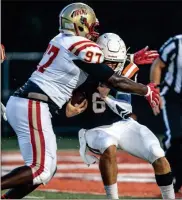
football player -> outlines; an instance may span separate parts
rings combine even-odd
[[[140,124],[132,118],[131,95],[117,91],[102,85],[98,86],[98,82],[87,79],[88,80],[75,91],[75,96],[77,91],[81,94],[81,92],[85,93],[85,97],[89,103],[83,116],[84,120],[88,122],[85,126],[86,129],[81,129],[79,132],[80,150],[80,154],[84,162],[89,165],[96,161],[95,157],[86,154],[87,147],[92,153],[100,154],[99,167],[107,197],[110,199],[119,199],[118,195],[117,180],[117,167],[116,156],[117,148],[124,150],[130,154],[145,160],[152,164],[155,173],[156,181],[161,191],[163,199],[173,199],[175,198],[172,180],[171,169],[157,138],[146,126]],[[118,35],[111,33],[107,33],[99,37],[97,43],[101,48],[105,57],[105,64],[112,68],[115,72],[135,81],[137,80],[137,74],[139,69],[135,64],[128,61],[126,54],[126,48],[124,42]],[[71,101],[67,104],[66,111],[67,118],[79,113],[78,105],[75,109],[76,113],[74,111],[74,106]],[[72,98],[74,101],[74,93]],[[83,112],[83,108],[80,112]]]
[[[98,38],[99,34],[97,30],[98,21],[92,8],[85,4],[81,3],[73,3],[65,7],[61,12],[59,16],[60,24],[60,33],[49,42],[47,49],[38,65],[37,69],[31,76],[27,82],[9,98],[6,108],[6,114],[9,123],[17,135],[21,153],[24,159],[25,165],[15,169],[1,178],[1,190],[13,188],[1,198],[21,198],[28,193],[33,190],[41,184],[45,184],[49,182],[53,176],[56,170],[56,152],[57,148],[55,135],[53,131],[51,119],[52,114],[58,112],[62,107],[72,96],[72,91],[80,85],[86,80],[89,74],[96,80],[105,82],[119,90],[136,94],[146,97],[152,107],[158,106],[159,100],[159,94],[153,83],[146,85],[136,83],[125,77],[117,74],[110,68],[106,65],[102,63],[104,59],[103,53],[98,45],[94,41]]]

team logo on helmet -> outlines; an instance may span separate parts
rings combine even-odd
[[[77,16],[80,15],[87,15],[86,9],[82,9],[84,8],[80,9],[79,9],[72,12],[71,16],[72,18]]]

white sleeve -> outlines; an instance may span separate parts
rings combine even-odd
[[[110,96],[107,96],[104,100],[108,106],[109,106],[111,110],[121,117],[123,119],[125,119],[126,115],[130,114],[131,112],[132,114],[132,108],[131,104],[128,103],[115,98],[113,96],[109,95]]]

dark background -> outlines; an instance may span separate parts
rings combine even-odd
[[[7,0],[2,2],[1,21],[2,25],[1,30],[2,36],[1,40],[6,48],[6,52],[44,52],[48,44],[49,40],[59,33],[58,30],[59,27],[58,16],[63,7],[72,2],[81,2],[86,3],[93,8],[100,23],[100,33],[113,32],[120,35],[120,37],[124,40],[127,47],[131,47],[129,52],[134,52],[143,48],[147,45],[152,49],[159,49],[160,47],[169,37],[182,33],[182,2],[178,1],[93,1],[11,1]],[[3,96],[3,81],[7,79],[10,85],[11,93],[17,88],[22,85],[36,68],[37,61],[10,61],[10,77],[2,77],[2,98]],[[143,97],[133,96],[134,111],[138,118],[138,121],[146,125],[157,134],[160,134],[164,132],[163,122],[161,116],[154,117],[150,108],[147,102]],[[75,135],[75,127],[81,126],[80,117],[71,120],[73,126],[70,126],[70,121],[67,121],[64,117],[55,119],[54,123],[60,128],[56,129],[56,133],[60,135],[69,134],[68,136]],[[150,65],[141,65],[138,80],[143,83],[149,83],[149,75]],[[1,132],[7,135],[8,131],[12,134],[12,130],[6,127],[6,131]],[[7,96],[1,99],[6,104],[7,100]],[[4,64],[2,67],[2,73],[4,69]]]

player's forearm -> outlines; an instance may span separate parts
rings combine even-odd
[[[147,94],[148,90],[147,86],[143,85],[144,84],[137,83],[129,79],[122,76],[117,76],[119,75],[115,74],[114,75],[110,77],[108,81],[111,86],[112,86],[119,90],[124,92],[131,93],[143,96]]]
[[[153,67],[151,68],[150,77],[150,81],[157,84],[160,84],[161,78],[161,68],[157,67]]]
[[[165,63],[162,62],[160,58],[157,58],[153,63],[151,67],[150,74],[150,81],[156,83],[156,84],[160,84],[161,78],[162,69],[165,67]]]
[[[129,79],[122,76],[120,76],[114,73],[114,72],[111,68],[104,64],[95,64],[85,63],[79,60],[75,60],[74,63],[94,78],[95,78],[95,80],[109,83],[112,86],[119,90],[124,92],[131,93],[143,96],[147,94],[148,90],[147,86],[146,86],[142,84],[136,83],[133,81]]]

